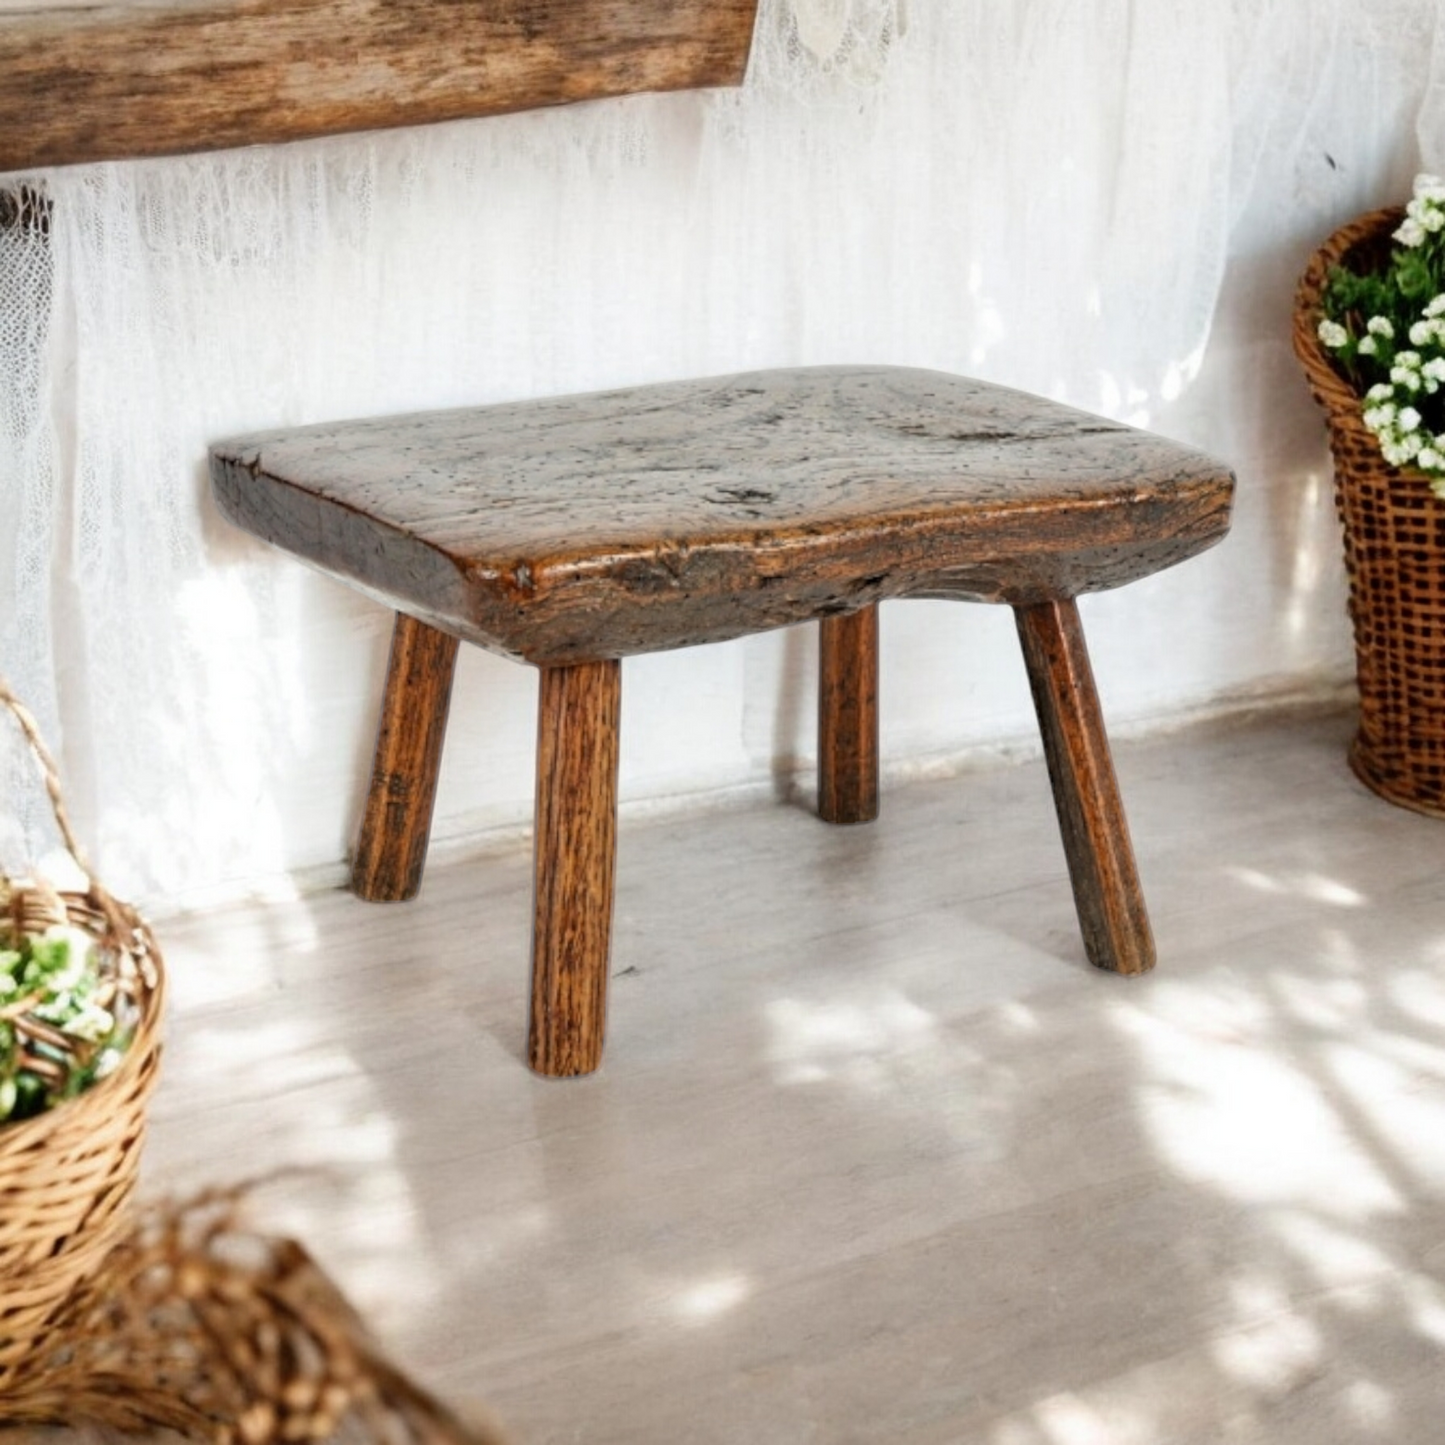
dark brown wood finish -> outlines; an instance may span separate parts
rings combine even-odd
[[[1125,974],[1144,973],[1155,964],[1155,949],[1078,610],[1074,601],[1058,601],[1016,610],[1018,629],[1040,726],[1077,909],[1088,957],[1095,966]]]
[[[212,477],[220,507],[238,525],[447,630],[494,651],[545,667],[743,636],[898,596],[934,596],[1027,605],[1125,583],[1180,561],[1218,541],[1227,531],[1233,478],[1219,462],[1182,445],[1009,389],[928,371],[843,367],[771,372],[447,412],[332,424],[240,438],[213,448]]]
[[[879,610],[875,604],[848,615],[822,618],[819,632],[818,811],[823,820],[839,825],[874,821],[879,812],[878,653]]]
[[[757,0],[326,0],[113,0],[109,3],[36,0],[0,7],[0,171],[283,141],[318,135],[434,122],[637,92],[738,84],[744,74]]]
[[[1015,609],[1043,735],[1087,954],[1098,966],[1135,974],[1152,966],[1153,946],[1074,597],[1150,574],[1203,550],[1227,533],[1233,481],[1228,469],[1193,449],[1021,393],[950,375],[892,368],[839,367],[774,372],[261,434],[214,447],[211,472],[220,508],[241,526],[444,631],[542,668],[538,754],[531,1066],[549,1075],[588,1073],[601,1059],[612,911],[620,657],[820,620],[819,809],[830,821],[865,821],[877,810],[877,602],[897,596],[1006,602]]]
[[[529,1064],[537,1073],[557,1077],[585,1074],[599,1067],[604,1040],[614,876],[621,672],[619,661],[543,669],[540,680],[534,854],[534,919]]]
[[[425,862],[459,640],[402,614],[396,615],[370,785],[352,868],[352,889],[359,897],[371,901],[405,901],[418,893]]]

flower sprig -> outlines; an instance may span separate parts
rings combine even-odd
[[[1445,316],[1445,181],[1427,174],[1417,177],[1404,221],[1392,236],[1396,245],[1384,271],[1357,273],[1338,267],[1331,273],[1322,296],[1324,315],[1317,328],[1321,343],[1332,352],[1338,368],[1363,396],[1363,422],[1378,440],[1387,463],[1425,474],[1435,495],[1445,499]]]
[[[0,1122],[28,1118],[80,1093],[116,1066],[128,1041],[129,1023],[118,1005],[116,984],[103,970],[98,949],[85,932],[58,924],[37,935],[23,935],[0,947]]]

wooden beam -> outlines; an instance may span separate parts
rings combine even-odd
[[[744,74],[757,0],[114,0],[100,5],[74,0],[0,0],[0,172],[90,161],[214,149],[350,131],[429,123],[630,93],[737,84]]]

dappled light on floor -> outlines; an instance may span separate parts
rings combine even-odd
[[[418,1236],[414,1181],[406,1175],[398,1134],[403,1124],[378,1093],[361,1056],[330,1033],[324,1019],[289,1013],[273,993],[274,1006],[229,1025],[196,1018],[190,1027],[173,1027],[167,1067],[185,1080],[184,1094],[163,1091],[155,1112],[146,1170],[152,1188],[175,1193],[216,1186],[251,1185],[251,1208],[271,1228],[312,1239],[322,1257],[339,1252],[354,1258],[349,1285],[363,1304],[383,1298],[393,1319],[424,1318],[440,1282]],[[205,1111],[199,1152],[173,1149],[174,1121],[186,1118],[199,1101]]]
[[[751,1292],[748,1280],[738,1276],[721,1276],[703,1280],[683,1290],[677,1298],[677,1313],[683,1320],[697,1324],[705,1323],[741,1304]]]
[[[771,1037],[769,1050],[780,1084],[816,1083],[837,1077],[859,1088],[884,1088],[888,1072],[879,1065],[882,1059],[939,1047],[937,1020],[895,990],[882,990],[858,1001],[822,1001],[810,1003],[794,998],[783,998],[767,1004],[766,1013]]]
[[[993,1445],[1148,1445],[1149,1437],[1138,1422],[1101,1412],[1073,1394],[1063,1394],[1040,1402],[1032,1411],[1030,1421],[1007,1421],[993,1435]]]
[[[1135,1041],[1146,1066],[1137,1090],[1143,1116],[1160,1156],[1186,1177],[1209,1184],[1242,1201],[1279,1205],[1315,1198],[1326,1212],[1353,1219],[1403,1207],[1388,1177],[1373,1164],[1369,1151],[1358,1146],[1315,1080],[1269,1046],[1278,1035],[1262,1001],[1242,996],[1233,1007],[1217,1008],[1217,991],[1178,986],[1171,990],[1162,1016],[1131,1005],[1117,1010],[1117,1026]]]
[[[1356,890],[1336,879],[1308,873],[1288,875],[1271,874],[1254,868],[1231,866],[1223,870],[1227,876],[1249,887],[1265,893],[1294,894],[1322,904],[1345,908],[1360,907],[1370,901]]]
[[[762,808],[625,827],[607,1057],[597,1076],[559,1084],[524,1069],[528,884],[524,851],[434,868],[417,903],[393,910],[329,894],[162,929],[179,999],[155,1127],[151,1188],[289,1172],[257,1193],[261,1221],[304,1237],[406,1364],[447,1393],[486,1398],[526,1445],[773,1445],[1357,1445],[1421,1445],[1445,1410],[1445,909],[1436,878],[1440,825],[1380,805],[1354,788],[1340,760],[1349,720],[1326,718],[1188,734],[1118,749],[1161,955],[1155,974],[1121,980],[1084,964],[1041,765],[981,771],[894,789],[871,829],[829,830],[798,808]]]

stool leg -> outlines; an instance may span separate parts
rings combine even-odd
[[[1155,964],[1154,945],[1077,607],[1072,599],[1016,609],[1017,624],[1040,726],[1079,918],[1088,957],[1098,967],[1126,974],[1144,973]]]
[[[820,647],[818,737],[818,808],[821,818],[834,824],[870,822],[878,816],[878,609],[876,604],[847,615],[821,619],[819,635]]]
[[[459,640],[400,612],[395,621],[370,786],[352,868],[352,889],[367,901],[405,901],[419,891],[425,860]]]
[[[534,856],[534,918],[529,1064],[539,1074],[557,1077],[590,1073],[599,1066],[603,1047],[614,875],[621,669],[617,660],[542,669],[540,681]]]

